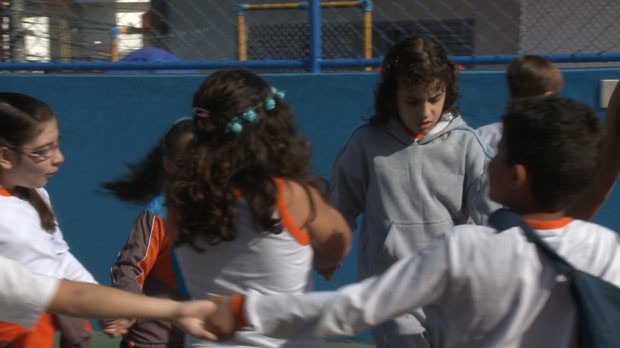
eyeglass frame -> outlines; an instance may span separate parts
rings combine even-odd
[[[26,155],[36,161],[43,161],[48,159],[52,157],[56,151],[58,151],[60,147],[63,138],[60,134],[56,142],[41,146],[33,149],[25,148],[14,147],[10,146],[11,149],[22,154]]]

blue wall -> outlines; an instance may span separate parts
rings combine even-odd
[[[58,175],[52,179],[48,186],[62,229],[74,255],[88,268],[101,283],[109,284],[108,270],[125,240],[132,222],[141,208],[119,202],[97,190],[99,185],[124,171],[123,162],[138,160],[154,145],[162,131],[175,119],[189,114],[192,93],[205,76],[197,75],[147,75],[143,76],[97,75],[30,75],[0,74],[0,89],[30,94],[48,103],[57,112],[63,137],[63,149],[66,159]],[[265,75],[272,85],[287,92],[286,97],[298,117],[298,124],[313,145],[315,170],[329,177],[331,163],[337,150],[353,128],[373,111],[373,89],[377,76],[373,73],[355,74],[331,74]],[[473,127],[496,121],[501,114],[508,97],[503,71],[462,71],[461,76],[462,93],[461,108],[464,119]],[[598,108],[599,79],[617,79],[620,75],[620,69],[564,70],[565,86],[562,95],[577,99],[597,109],[601,114],[605,111]],[[620,232],[619,206],[620,190],[618,186],[595,220]],[[349,257],[332,283],[317,280],[318,289],[332,288],[353,281],[355,259]]]

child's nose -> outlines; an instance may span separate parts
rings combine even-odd
[[[60,148],[61,147],[58,147],[55,152],[53,156],[53,163],[56,164],[60,164],[64,162],[64,156]]]
[[[423,108],[423,113],[425,118],[430,118],[428,117],[432,116],[432,103],[428,102],[425,102]]]

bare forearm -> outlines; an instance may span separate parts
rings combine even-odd
[[[91,318],[112,318],[125,317],[158,318],[172,320],[178,316],[180,309],[179,303],[171,300],[159,299],[132,294],[124,291],[86,283],[69,281],[62,281],[59,288],[48,309],[51,312],[62,314]]]

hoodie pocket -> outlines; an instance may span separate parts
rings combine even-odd
[[[452,220],[434,223],[405,223],[393,222],[389,225],[387,235],[382,249],[379,255],[379,260],[386,268],[397,261],[414,253],[428,246],[436,238],[441,236],[449,229],[453,226]]]

